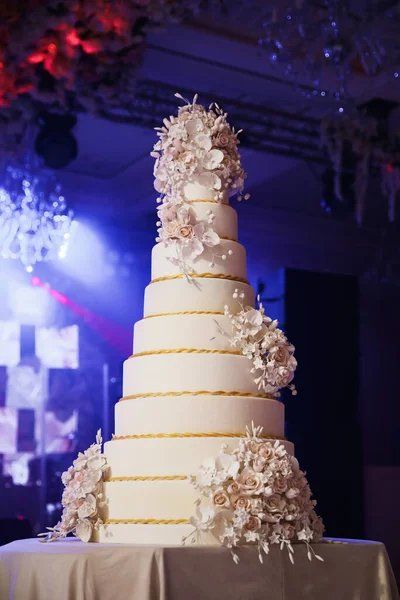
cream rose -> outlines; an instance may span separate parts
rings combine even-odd
[[[264,487],[260,474],[255,472],[253,469],[245,468],[238,479],[242,489],[242,493],[250,495],[261,493]]]
[[[261,520],[257,517],[250,515],[248,520],[246,524],[245,525],[245,529],[249,531],[257,531],[261,526]]]
[[[190,239],[193,235],[193,227],[190,225],[184,225],[179,228],[179,237],[183,239]]]
[[[241,508],[247,511],[251,510],[251,501],[249,497],[248,496],[238,495],[233,495],[231,498],[231,504],[236,508]]]
[[[263,444],[259,447],[258,452],[259,456],[263,458],[265,461],[269,461],[273,458],[274,454],[273,448],[268,444]]]
[[[229,507],[230,503],[229,497],[226,493],[222,491],[219,491],[214,494],[213,499],[214,504],[219,507]]]
[[[163,225],[163,229],[166,235],[170,238],[174,238],[178,237],[179,233],[179,226],[176,220],[173,220]]]

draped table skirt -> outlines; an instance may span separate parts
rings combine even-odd
[[[21,540],[0,547],[0,600],[226,600],[400,600],[389,560],[384,545],[376,542],[349,540],[328,540],[313,547],[325,561],[308,561],[306,548],[302,545],[295,545],[294,566],[290,563],[286,551],[280,551],[278,547],[271,547],[270,553],[261,565],[254,548],[246,547],[239,550],[240,563],[235,565],[227,549],[211,547],[155,547],[108,544],[85,544],[73,538],[46,544],[34,539]]]

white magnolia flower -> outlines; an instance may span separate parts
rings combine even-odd
[[[84,519],[93,516],[96,512],[97,507],[96,504],[96,498],[92,494],[88,494],[78,510],[78,515],[79,519]]]
[[[214,527],[215,511],[213,508],[205,506],[197,506],[196,511],[196,516],[192,516],[190,519],[190,523],[199,531],[208,531]]]
[[[77,524],[76,527],[76,536],[80,538],[82,542],[89,542],[92,534],[93,526],[90,520],[88,519],[80,519]]]

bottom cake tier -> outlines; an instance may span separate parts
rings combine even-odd
[[[120,543],[173,545],[181,545],[182,538],[194,531],[189,519],[196,513],[196,502],[200,493],[188,482],[189,475],[195,475],[200,465],[208,457],[215,457],[220,453],[222,443],[230,450],[238,447],[241,437],[177,437],[169,438],[115,439],[106,443],[104,449],[109,469],[104,485],[104,493],[105,505],[102,516],[104,523],[93,541]],[[210,545],[218,545],[219,541],[209,532],[194,542]],[[293,456],[294,450],[293,444],[286,440],[281,440],[288,453]]]

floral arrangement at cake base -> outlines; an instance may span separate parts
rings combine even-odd
[[[304,472],[300,470],[297,460],[289,455],[280,441],[269,441],[262,437],[262,428],[253,425],[246,429],[247,436],[241,440],[237,449],[230,451],[223,445],[219,456],[204,461],[195,477],[190,478],[191,483],[200,493],[195,515],[190,519],[195,531],[183,539],[183,543],[200,541],[204,532],[210,532],[220,541],[221,545],[230,549],[234,562],[239,563],[238,546],[245,544],[254,545],[257,550],[260,562],[263,562],[263,554],[268,554],[271,546],[278,545],[281,550],[287,550],[290,560],[294,563],[294,552],[293,543],[298,542],[305,544],[308,558],[323,561],[310,544],[321,541],[324,528],[321,518],[315,512],[316,501],[311,499],[311,491]]]
[[[62,497],[63,513],[60,521],[54,528],[47,528],[49,532],[39,534],[40,542],[51,542],[64,537],[72,533],[78,537],[84,542],[90,541],[93,531],[97,530],[103,523],[99,515],[99,511],[103,505],[102,484],[103,473],[107,470],[106,458],[102,452],[102,444],[101,431],[98,430],[95,443],[77,457],[72,466],[62,474],[62,481],[65,487]]]

